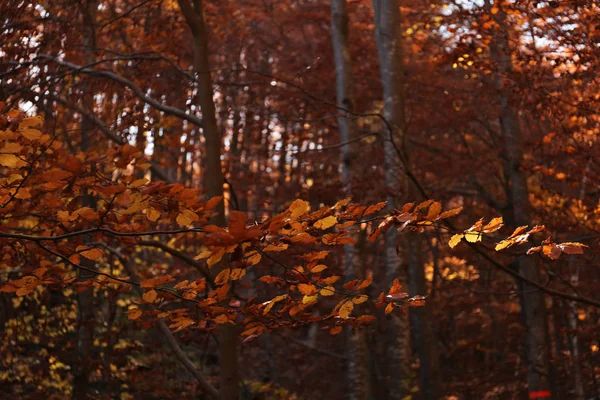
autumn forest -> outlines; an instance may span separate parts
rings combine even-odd
[[[600,398],[600,101],[600,3],[591,0],[1,0],[0,13],[0,398],[9,400],[24,399],[218,399],[447,400],[514,399],[587,400]]]

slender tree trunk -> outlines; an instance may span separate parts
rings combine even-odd
[[[401,149],[405,131],[404,86],[404,72],[402,59],[400,2],[396,0],[373,0],[377,45],[384,99],[384,115],[391,128],[391,132],[386,129],[384,144],[385,166],[385,184],[389,191],[388,207],[396,208],[396,200],[405,189],[401,161],[397,150]],[[387,365],[388,399],[403,399],[408,393],[408,387],[410,343],[409,324],[408,319],[398,313],[393,313],[389,316],[384,337],[388,356]],[[396,252],[397,234],[396,229],[390,229],[385,238],[386,279],[388,283],[397,278],[402,286],[406,287],[407,279],[406,257],[401,257],[402,252]]]
[[[91,366],[91,357],[94,328],[94,296],[93,287],[88,287],[77,294],[78,303],[77,326],[77,354],[73,374],[73,383],[72,398],[77,400],[86,398],[89,391],[89,378]],[[82,22],[82,41],[84,45],[84,64],[90,64],[96,61],[96,21],[98,5],[97,0],[85,0],[80,3]],[[91,136],[94,126],[94,122],[84,117],[81,124],[81,151],[86,152],[90,150]],[[82,86],[82,102],[84,108],[93,112],[94,106],[94,94],[89,79],[85,79]],[[88,271],[78,270],[78,281],[83,282],[92,278],[94,274]],[[82,206],[95,207],[95,201],[89,194],[83,193]],[[94,262],[82,257],[82,265],[90,269],[95,269]]]
[[[221,165],[221,136],[218,128],[213,93],[208,52],[208,37],[203,12],[203,0],[178,0],[182,12],[192,32],[194,49],[194,67],[198,80],[198,98],[202,114],[203,124],[202,128],[206,144],[205,166],[204,171],[208,197],[223,196],[223,184],[224,180]],[[221,327],[219,334],[220,378],[219,396],[221,400],[237,400],[239,396],[239,390],[237,338],[237,330],[235,326],[226,324]],[[224,205],[222,201],[216,209],[217,213],[214,223],[221,226],[226,225],[224,210]]]
[[[349,20],[346,0],[331,0],[331,20],[332,40],[336,72],[336,84],[337,106],[349,111],[339,112],[338,123],[341,143],[345,143],[355,138],[356,132],[351,115],[347,114],[352,110],[354,102],[353,95],[353,82],[351,58],[349,43]],[[365,329],[359,329],[353,333],[349,333],[348,366],[348,377],[350,400],[367,400],[369,396],[369,380],[370,376],[368,350]],[[342,146],[342,180],[345,191],[348,195],[353,196],[352,182],[356,163],[356,143]],[[356,246],[344,245],[346,274],[349,280],[364,277],[359,268],[361,256],[360,247]]]
[[[493,32],[493,42],[491,48],[491,58],[496,62],[498,69],[496,84],[500,109],[500,128],[505,144],[507,178],[510,183],[508,190],[509,201],[512,206],[512,212],[507,219],[516,226],[526,225],[530,224],[529,209],[529,194],[526,176],[521,167],[522,160],[521,145],[522,136],[518,117],[516,111],[510,102],[509,97],[504,85],[504,77],[512,72],[512,63],[508,37],[509,28],[506,21],[505,4],[498,3],[499,11],[496,15],[496,20],[499,26],[499,30]],[[543,293],[531,286],[524,283],[520,286],[522,290],[521,305],[526,331],[526,351],[528,366],[527,373],[528,389],[529,393],[537,398],[550,398],[552,379],[550,375],[551,371],[549,360],[549,345],[547,319],[547,313]],[[519,272],[525,277],[536,282],[541,282],[541,274],[535,258],[522,255],[517,261]],[[486,6],[490,6],[488,0]]]
[[[424,307],[415,307],[410,309],[410,312],[416,350],[420,363],[420,388],[423,399],[430,399],[432,400],[441,398],[441,373],[439,363],[439,357],[437,349],[437,341],[435,335],[432,314],[432,305],[427,301]],[[416,234],[409,232],[407,240],[409,251],[409,280],[410,296],[427,294],[427,288],[422,244],[422,240]]]

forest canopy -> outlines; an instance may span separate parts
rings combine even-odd
[[[406,399],[588,399],[600,396],[599,288],[599,131],[600,6],[588,1],[263,0],[65,0],[33,2],[10,0],[0,3],[0,338],[0,385],[5,399]]]

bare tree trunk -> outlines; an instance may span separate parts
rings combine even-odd
[[[221,167],[221,136],[217,124],[215,106],[213,98],[212,81],[208,53],[208,37],[203,12],[203,0],[177,0],[183,15],[192,32],[194,49],[194,67],[198,80],[198,97],[202,114],[203,123],[202,127],[206,143],[205,169],[204,168],[207,193],[209,197],[222,196],[224,179]],[[239,386],[237,350],[237,330],[235,326],[226,324],[221,327],[219,334],[220,378],[219,396],[221,400],[237,400],[239,396]],[[224,205],[222,201],[216,209],[217,213],[214,223],[221,226],[225,225]]]
[[[442,398],[441,387],[442,388],[440,367],[432,315],[432,305],[427,301],[424,307],[415,307],[410,310],[413,334],[416,350],[420,363],[420,388],[423,399],[429,399],[433,400]],[[409,233],[407,239],[409,251],[409,277],[410,295],[425,295],[427,291],[422,243],[422,239],[413,233]]]
[[[349,43],[349,20],[346,0],[331,0],[331,20],[332,40],[336,72],[336,84],[337,106],[347,110],[343,114],[339,111],[338,123],[341,143],[345,143],[356,137],[356,130],[353,123],[352,116],[347,113],[353,109],[353,82],[351,58]],[[370,376],[368,350],[365,329],[359,329],[353,333],[349,333],[348,366],[348,374],[349,394],[351,400],[367,400],[369,396],[369,380]],[[342,182],[347,195],[353,195],[352,183],[356,162],[356,142],[342,146]],[[359,270],[361,256],[360,247],[345,245],[344,249],[345,255],[345,268],[348,279],[364,278]]]
[[[404,70],[402,61],[400,0],[373,0],[377,45],[384,99],[384,115],[391,128],[391,132],[386,131],[384,146],[385,162],[385,184],[389,191],[388,206],[395,208],[397,199],[406,186],[403,177],[403,173],[399,151],[402,147],[405,132],[404,85]],[[408,320],[398,313],[391,313],[384,338],[388,354],[387,370],[388,380],[388,399],[403,399],[408,393],[407,381],[409,374],[410,337]],[[396,229],[390,229],[385,238],[386,277],[389,284],[396,277],[405,288],[407,283],[407,272],[405,260],[396,250],[397,234]]]
[[[512,208],[512,213],[507,217],[511,223],[517,226],[530,224],[529,211],[529,194],[525,172],[521,171],[522,156],[520,144],[522,137],[518,116],[514,108],[510,103],[509,97],[504,86],[504,77],[512,73],[512,63],[508,37],[508,28],[503,2],[500,2],[496,20],[499,26],[499,30],[493,32],[493,43],[491,47],[491,58],[496,62],[498,69],[496,81],[500,111],[500,128],[505,144],[507,178],[510,182],[508,197]],[[538,398],[550,398],[552,379],[550,375],[551,371],[548,357],[550,348],[548,336],[547,313],[543,293],[532,286],[523,283],[521,287],[522,291],[521,302],[526,331],[526,351],[528,366],[527,372],[528,388],[530,395],[535,393]],[[541,282],[541,273],[534,257],[522,256],[517,261],[519,271],[523,276],[535,282]],[[487,0],[486,5],[491,6]]]
[[[93,287],[88,287],[77,294],[78,303],[77,326],[77,352],[76,361],[74,366],[72,398],[77,400],[86,398],[89,391],[89,378],[91,366],[91,357],[94,327],[94,296]],[[90,64],[96,61],[96,21],[98,5],[97,0],[86,0],[79,3],[82,19],[82,41],[84,45],[84,64]],[[95,124],[87,118],[83,117],[81,125],[81,152],[90,151],[91,135]],[[93,112],[94,107],[94,93],[88,78],[82,84],[82,99],[83,107]],[[79,269],[77,272],[78,276],[78,281],[83,282],[92,278],[95,275],[91,272]],[[89,194],[83,193],[82,206],[95,207],[95,201]],[[83,257],[81,264],[89,269],[95,269],[94,262]]]

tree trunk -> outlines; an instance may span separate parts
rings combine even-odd
[[[414,307],[410,309],[411,322],[416,350],[420,363],[420,389],[423,399],[429,399],[433,400],[441,398],[441,376],[437,346],[437,342],[434,330],[432,314],[432,305],[427,301],[424,307]],[[422,243],[422,239],[417,234],[410,232],[407,239],[409,251],[409,287],[411,296],[420,295],[426,295],[427,289]]]
[[[348,111],[339,110],[338,124],[341,143],[345,143],[355,138],[356,132],[351,115],[348,114],[352,109],[354,103],[352,86],[353,82],[351,59],[349,44],[349,20],[346,0],[331,0],[331,19],[332,41],[336,72],[336,84],[337,106]],[[370,376],[368,350],[365,329],[358,329],[353,333],[349,333],[348,366],[348,374],[349,394],[351,400],[367,400],[369,396],[369,380]],[[356,143],[341,146],[342,158],[342,182],[347,195],[353,196],[352,184],[356,154]],[[348,280],[359,278],[364,278],[359,270],[361,256],[360,247],[344,245],[346,275]],[[358,235],[354,235],[356,240]]]
[[[496,80],[496,88],[498,92],[500,125],[501,134],[504,140],[507,177],[510,183],[507,194],[512,210],[507,219],[516,226],[526,225],[530,224],[529,211],[529,195],[526,174],[521,170],[522,156],[520,144],[522,137],[519,121],[516,111],[510,103],[509,96],[506,91],[503,78],[512,72],[512,63],[508,37],[508,28],[502,2],[499,3],[499,11],[495,16],[500,30],[492,32],[493,38],[491,49],[491,56],[498,68]],[[548,358],[549,350],[547,319],[547,313],[543,293],[532,286],[522,282],[521,306],[526,330],[526,353],[528,365],[527,373],[528,389],[530,395],[534,395],[538,398],[550,398],[551,385],[552,379],[550,375],[551,371]],[[541,273],[534,257],[522,256],[516,261],[521,275],[535,282],[541,282]],[[487,7],[491,6],[487,0]]]
[[[373,0],[377,45],[384,99],[384,115],[391,128],[391,132],[385,127],[384,151],[385,159],[385,184],[389,191],[388,205],[391,209],[396,207],[396,200],[405,188],[400,156],[397,150],[401,149],[405,131],[404,98],[404,73],[402,60],[400,4],[399,0]],[[388,353],[387,374],[389,399],[403,399],[408,394],[409,358],[409,322],[401,313],[393,313],[389,316],[384,339]],[[400,284],[406,287],[407,279],[407,271],[404,257],[396,251],[397,233],[395,229],[390,229],[385,238],[386,279],[389,285],[393,279],[399,279]]]
[[[88,287],[77,294],[78,309],[77,320],[77,351],[74,365],[72,398],[77,400],[86,398],[89,391],[89,378],[91,366],[91,358],[94,328],[94,296],[93,287]],[[84,45],[84,64],[90,64],[96,61],[96,21],[98,5],[97,0],[87,0],[80,3],[83,27],[82,28],[82,41]],[[94,128],[94,123],[87,118],[83,117],[81,125],[81,151],[86,152],[90,150],[91,134]],[[93,112],[94,106],[94,94],[89,79],[84,79],[82,86],[82,104],[84,108]],[[93,272],[78,269],[78,281],[83,282],[93,278]],[[88,194],[84,192],[81,206],[95,207],[95,200]],[[89,269],[95,269],[94,262],[82,257],[81,264]]]
[[[202,127],[206,145],[204,176],[208,197],[223,196],[223,186],[224,180],[221,165],[221,137],[217,123],[208,53],[208,37],[203,12],[203,0],[177,0],[186,21],[192,32],[194,49],[194,69],[198,79],[198,98],[202,114],[203,125]],[[219,334],[220,381],[219,394],[221,400],[237,400],[239,396],[239,386],[237,350],[237,330],[235,326],[228,324],[222,325]],[[226,225],[224,210],[224,205],[222,201],[216,209],[217,215],[214,221],[216,225],[222,226]]]

